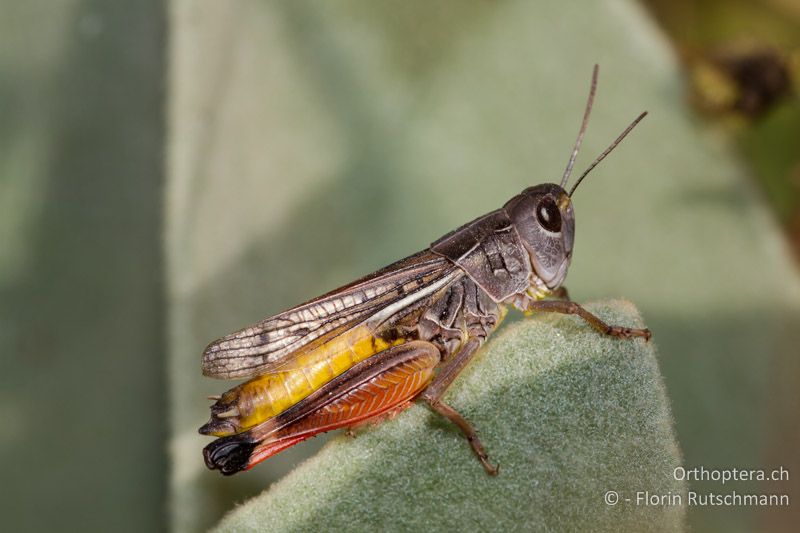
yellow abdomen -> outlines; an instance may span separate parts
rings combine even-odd
[[[405,341],[401,339],[392,342],[388,342],[378,337],[366,326],[359,326],[348,331],[315,348],[299,354],[287,364],[286,369],[256,377],[232,389],[223,395],[222,402],[236,407],[232,417],[238,418],[236,426],[239,432],[249,429],[279,414],[302,400],[331,380],[361,361],[394,345],[400,344]],[[228,431],[213,434],[221,437],[232,433]]]

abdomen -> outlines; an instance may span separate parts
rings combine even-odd
[[[226,392],[212,408],[212,419],[199,431],[205,435],[224,436],[242,432],[266,421],[298,403],[356,364],[388,348],[406,342],[404,338],[387,341],[376,331],[365,325],[359,325],[316,347],[306,350],[295,357],[283,368],[276,372],[256,377]]]

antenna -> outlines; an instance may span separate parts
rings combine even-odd
[[[599,69],[599,65],[595,64],[593,68],[592,79],[588,98],[582,122],[575,145],[562,178],[560,186],[564,188],[570,175],[576,159],[586,131],[591,110],[596,90]]]
[[[613,142],[609,147],[594,160],[578,179],[568,194],[571,197],[581,182],[597,164],[605,158],[649,112],[645,111],[638,116]]]

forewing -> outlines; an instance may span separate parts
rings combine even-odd
[[[305,349],[326,341],[372,318],[394,313],[402,302],[413,302],[440,286],[446,286],[461,270],[444,257],[425,251],[414,255],[327,294],[212,342],[204,351],[202,360],[203,374],[212,377],[230,379],[251,377],[281,370],[291,365],[292,359]]]

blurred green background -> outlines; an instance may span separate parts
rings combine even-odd
[[[321,439],[293,448],[246,475],[226,480],[204,469],[199,451],[208,440],[195,432],[207,415],[206,395],[219,393],[226,384],[201,378],[198,355],[209,340],[344,283],[418,249],[459,224],[496,207],[527,185],[559,178],[580,120],[592,64],[603,66],[594,114],[577,168],[587,165],[642,108],[652,112],[636,133],[593,173],[576,198],[576,251],[567,285],[576,301],[625,296],[637,304],[655,335],[686,466],[714,468],[785,466],[795,477],[783,484],[736,485],[736,490],[787,493],[797,502],[800,435],[800,330],[800,284],[786,235],[796,235],[799,131],[795,83],[755,116],[737,117],[735,108],[698,113],[689,96],[700,62],[740,39],[778,50],[793,77],[799,24],[792,2],[533,2],[272,2],[40,0],[22,3],[3,0],[0,21],[0,336],[2,347],[0,450],[6,460],[0,509],[8,530],[201,530],[215,523],[234,503],[257,494],[320,446]],[[696,531],[789,530],[799,519],[796,505],[788,509],[692,508],[688,520]],[[719,490],[718,484],[696,483],[696,490]]]

